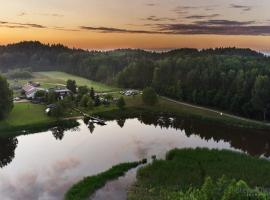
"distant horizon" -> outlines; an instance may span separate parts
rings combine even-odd
[[[184,49],[196,49],[200,51],[201,50],[209,49],[228,48],[248,49],[250,49],[259,53],[261,53],[267,56],[270,56],[270,49],[268,50],[259,50],[247,47],[228,46],[222,46],[203,48],[184,47],[168,48],[134,48],[130,47],[116,48],[93,49],[89,48],[82,48],[74,46],[69,46],[65,44],[57,42],[56,43],[52,43],[44,42],[37,40],[21,40],[23,41],[19,41],[2,44],[0,42],[0,46],[4,46],[21,43],[22,42],[40,42],[41,44],[48,45],[55,45],[59,44],[69,48],[72,49],[81,49],[87,51],[98,51],[102,52],[118,50],[123,50],[127,49],[136,50],[142,50],[151,52],[155,52],[159,53],[163,52],[167,52],[175,50]]]

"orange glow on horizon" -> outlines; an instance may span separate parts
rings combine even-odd
[[[192,48],[199,48],[232,47],[251,48],[256,50],[269,51],[270,49],[270,36],[239,36],[217,35],[166,35],[158,34],[154,35],[150,34],[130,34],[126,33],[122,34],[118,33],[94,33],[85,31],[81,32],[67,32],[52,30],[23,30],[10,32],[2,29],[0,32],[1,37],[0,42],[2,45],[21,41],[36,40],[46,43],[60,43],[71,47],[87,49],[96,49],[100,50],[122,48],[131,48],[154,49],[162,49],[183,48],[187,47]]]

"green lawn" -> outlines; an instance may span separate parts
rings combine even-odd
[[[179,191],[186,191],[191,187],[196,188],[201,187],[207,177],[211,178],[215,181],[224,176],[228,177],[230,179],[242,180],[252,187],[270,188],[270,164],[269,160],[252,157],[245,154],[223,150],[221,151],[217,150],[199,149],[177,149],[169,152],[166,157],[166,160],[159,160],[155,161],[151,164],[140,169],[137,174],[137,182],[134,186],[129,194],[129,200],[161,200],[168,199],[175,200],[181,198],[167,198],[171,192],[172,193]]]
[[[9,116],[5,120],[1,121],[0,122],[0,131],[2,130],[3,131],[0,135],[6,131],[21,131],[25,129],[35,127],[47,125],[56,121],[54,118],[51,118],[46,115],[45,111],[45,107],[44,105],[40,105],[28,103],[18,103],[16,104],[15,104],[13,109]]]
[[[46,80],[47,79],[48,81],[46,82],[51,83],[52,79],[54,83],[65,84],[68,79],[75,80],[78,86],[84,86],[93,87],[96,91],[101,92],[107,92],[116,91],[120,91],[120,89],[115,87],[114,87],[104,84],[89,80],[88,79],[77,76],[62,72],[52,71],[48,71],[50,72],[36,72],[35,75]]]

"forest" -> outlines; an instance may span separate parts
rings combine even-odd
[[[109,84],[114,84],[121,87],[129,88],[142,89],[149,86],[155,89],[158,94],[178,100],[200,105],[214,108],[238,115],[254,119],[263,120],[270,120],[270,59],[262,54],[250,49],[227,48],[209,49],[200,50],[194,49],[180,49],[163,52],[154,52],[135,49],[121,49],[110,51],[88,51],[80,49],[71,49],[60,44],[51,45],[42,43],[35,41],[0,46],[0,71],[5,72],[17,69],[29,68],[33,71],[61,71],[84,77],[93,80]]]

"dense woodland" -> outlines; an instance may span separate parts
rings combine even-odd
[[[0,70],[6,72],[13,69],[22,68],[30,68],[34,71],[57,70],[66,72],[94,80],[117,85],[128,88],[136,88],[140,89],[151,86],[161,95],[200,105],[212,107],[243,116],[261,120],[270,118],[270,58],[249,49],[226,48],[202,50],[192,49],[182,49],[159,53],[140,50],[123,49],[103,52],[91,51],[86,51],[79,49],[70,49],[61,45],[45,45],[38,42],[22,42],[5,46],[0,46]]]

